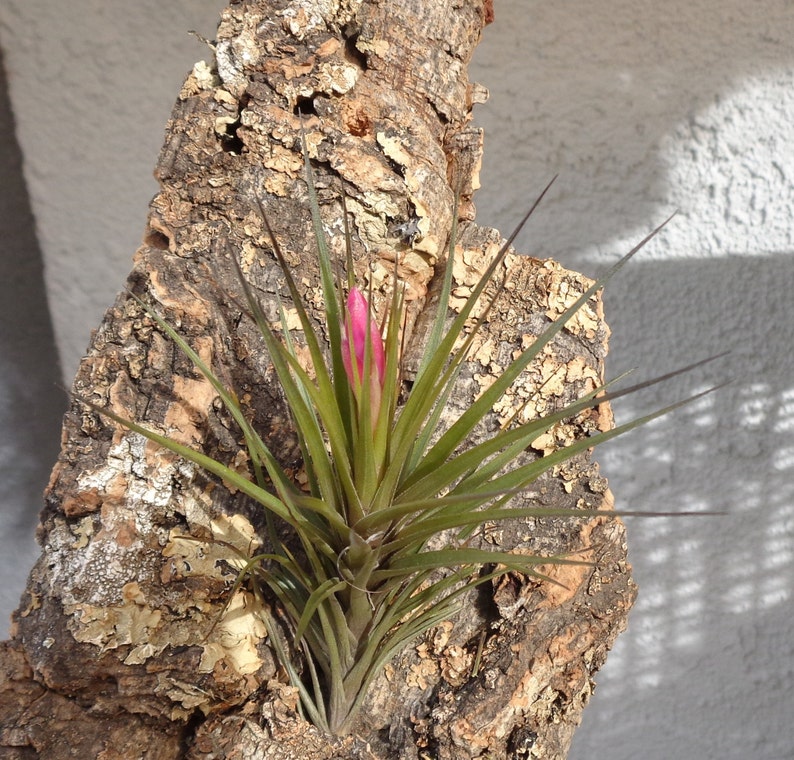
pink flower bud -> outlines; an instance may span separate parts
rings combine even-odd
[[[371,316],[368,301],[357,288],[352,287],[347,298],[347,309],[342,340],[342,356],[347,376],[357,398],[362,383],[366,381],[364,364],[366,342],[369,330],[370,346],[370,371],[368,380],[370,384],[370,399],[372,410],[372,419],[374,425],[380,405],[381,394],[385,379],[385,352],[382,338],[375,321]],[[352,370],[354,358],[356,363],[356,371]]]

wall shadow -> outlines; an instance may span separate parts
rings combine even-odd
[[[791,372],[791,330],[794,318],[785,283],[794,283],[794,253],[750,260],[736,255],[713,261],[634,262],[611,284],[607,312],[619,327],[612,343],[620,348],[610,376],[630,367],[632,357],[648,355],[644,343],[671,348],[637,375],[645,377],[727,349],[733,353],[714,364],[615,405],[619,422],[727,380],[730,385],[597,451],[596,457],[615,488],[618,509],[728,511],[727,516],[629,519],[629,550],[641,596],[598,681],[596,695],[576,736],[570,759],[605,757],[620,760],[637,757],[641,747],[643,760],[661,760],[674,754],[707,760],[726,758],[783,759],[792,746],[789,725],[794,703],[794,640],[789,634],[794,585],[794,377]]]
[[[0,302],[0,533],[3,537],[3,550],[0,554],[0,574],[5,580],[0,586],[0,638],[6,638],[9,614],[17,607],[27,572],[40,553],[33,536],[42,502],[42,492],[59,449],[61,418],[66,408],[66,395],[59,386],[61,376],[44,285],[42,258],[35,232],[35,224],[29,203],[8,95],[5,68],[0,50],[0,166],[4,184],[0,199],[0,279],[4,292]]]

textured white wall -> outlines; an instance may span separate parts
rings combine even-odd
[[[670,0],[662,5],[643,0],[543,2],[496,0],[496,23],[487,30],[471,75],[491,89],[492,103],[479,109],[476,120],[488,130],[478,220],[507,231],[550,176],[561,173],[553,192],[519,242],[519,249],[595,274],[675,209],[681,211],[668,229],[612,284],[607,295],[608,317],[613,328],[611,374],[637,364],[642,378],[726,349],[730,358],[618,407],[619,419],[726,379],[734,382],[714,395],[610,446],[599,454],[621,508],[657,510],[727,510],[727,517],[630,520],[630,552],[642,595],[603,673],[570,757],[724,760],[783,760],[794,753],[794,640],[790,634],[794,567],[794,360],[791,349],[794,230],[794,4],[789,0]],[[38,238],[46,263],[49,298],[67,383],[103,309],[121,286],[143,227],[164,123],[184,73],[205,53],[184,31],[192,27],[210,37],[220,0],[127,3],[90,0],[2,0],[0,32]]]
[[[520,241],[519,248],[587,272],[597,272],[677,208],[680,212],[666,231],[623,271],[607,291],[607,316],[613,328],[610,373],[637,366],[643,378],[730,348],[731,356],[691,377],[616,407],[619,420],[724,379],[733,383],[713,396],[603,450],[599,455],[621,508],[727,510],[726,517],[629,520],[629,548],[641,594],[628,626],[598,679],[598,689],[575,740],[571,758],[780,760],[794,756],[794,638],[791,634],[794,545],[794,364],[792,352],[794,257],[794,3],[783,0],[692,0],[540,3],[502,0],[496,3],[497,19],[480,46],[473,75],[491,89],[492,99],[476,116],[487,132],[478,220],[507,230],[549,176],[561,173],[549,200]]]

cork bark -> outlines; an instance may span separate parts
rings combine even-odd
[[[597,508],[605,513],[597,518],[520,520],[484,527],[471,540],[480,546],[582,557],[593,564],[549,567],[550,583],[510,575],[471,594],[458,615],[402,652],[375,682],[350,737],[326,737],[296,714],[296,695],[275,663],[253,594],[243,589],[228,603],[236,572],[228,544],[247,552],[263,543],[263,515],[242,497],[178,458],[74,402],[64,421],[62,449],[48,488],[39,533],[42,551],[15,617],[12,639],[0,645],[0,746],[4,757],[350,759],[563,758],[593,687],[593,677],[625,623],[635,592],[626,556],[624,527],[611,513],[611,495],[595,461],[584,455],[557,469],[515,503]],[[451,310],[458,307],[502,243],[501,233],[474,225],[474,195],[483,137],[470,123],[472,105],[485,100],[485,89],[467,80],[467,65],[492,10],[489,0],[248,0],[226,8],[206,61],[196,64],[179,93],[155,171],[161,188],[151,203],[145,240],[136,253],[127,288],[160,310],[236,394],[285,467],[300,472],[299,451],[268,356],[241,303],[231,257],[237,257],[275,322],[282,283],[255,200],[260,197],[314,317],[323,314],[300,150],[301,121],[331,245],[342,253],[342,195],[351,221],[357,277],[372,285],[376,306],[382,308],[395,260],[408,287],[407,368],[420,351],[450,235],[456,186],[463,188]],[[74,381],[75,394],[245,469],[239,434],[211,387],[125,291],[107,312]],[[503,287],[464,371],[447,414],[454,419],[515,355],[589,285],[589,280],[552,262],[511,254],[498,274]],[[608,333],[597,297],[569,325],[539,361],[528,369],[475,433],[475,441],[518,413],[532,417],[592,389],[602,376]],[[536,440],[527,458],[613,424],[605,403]]]

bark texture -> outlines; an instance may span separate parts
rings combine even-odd
[[[39,535],[43,549],[15,618],[14,635],[0,650],[0,744],[4,758],[330,758],[564,758],[597,671],[625,621],[636,592],[626,560],[624,528],[612,515],[608,486],[590,457],[578,457],[518,499],[521,503],[599,508],[603,518],[519,520],[482,529],[473,542],[518,551],[573,552],[594,564],[548,568],[556,584],[511,575],[471,596],[458,616],[399,654],[375,683],[352,735],[342,739],[324,736],[295,714],[296,695],[276,666],[252,595],[241,590],[223,611],[236,573],[222,540],[247,552],[261,543],[262,517],[243,499],[183,461],[74,404],[64,420],[62,451],[48,487]],[[255,201],[260,196],[316,317],[322,310],[300,149],[300,112],[331,245],[343,250],[341,195],[351,218],[358,278],[370,282],[380,305],[399,250],[399,274],[409,285],[408,361],[420,348],[452,221],[454,187],[461,186],[463,233],[454,257],[454,310],[503,242],[500,234],[472,224],[482,137],[470,124],[471,109],[486,93],[467,79],[466,67],[492,10],[487,0],[252,0],[233,3],[223,12],[210,64],[197,63],[179,94],[156,171],[161,188],[151,205],[145,242],[137,252],[127,287],[159,309],[239,397],[285,466],[300,470],[300,456],[267,354],[242,309],[231,257],[237,255],[275,320],[280,279]],[[212,389],[126,293],[121,295],[100,324],[74,383],[75,393],[244,469],[239,436]],[[553,262],[511,255],[500,274],[505,284],[467,365],[448,414],[464,409],[484,386],[590,283]],[[537,415],[592,388],[602,375],[608,332],[595,298],[519,381],[475,434],[483,437],[514,414]],[[612,422],[604,404],[534,442],[533,457]]]

